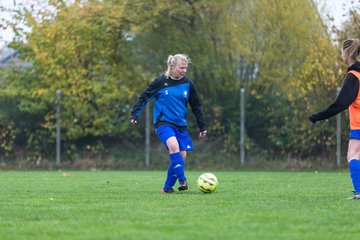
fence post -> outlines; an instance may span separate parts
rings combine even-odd
[[[145,109],[146,114],[145,119],[146,117],[145,124],[145,166],[148,168],[150,165],[150,144],[151,146],[150,139],[150,111],[149,107],[150,108],[149,104],[146,104]]]
[[[62,91],[58,90],[56,92],[56,166],[59,166],[61,162],[61,127],[60,110],[61,92]]]
[[[337,138],[336,145],[336,167],[339,168],[341,163],[341,114],[340,112],[337,116],[337,123],[336,140]],[[341,88],[337,88],[337,92],[336,94],[338,97],[339,91],[340,93]]]
[[[244,142],[245,134],[245,89],[241,88],[240,91],[240,161],[241,165],[244,165],[245,163],[245,149],[244,145],[245,141]]]

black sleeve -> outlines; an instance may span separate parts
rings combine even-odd
[[[316,113],[313,113],[310,118],[311,121],[314,122],[321,120],[327,119],[347,109],[355,100],[357,96],[359,89],[359,81],[356,77],[356,76],[351,73],[349,73],[344,80],[344,84],[335,102],[330,105],[325,109]]]
[[[139,96],[131,113],[131,115],[130,119],[134,119],[136,120],[139,118],[141,110],[142,110],[147,102],[150,101],[161,87],[163,82],[163,78],[159,77],[152,82]]]
[[[195,86],[193,82],[190,82],[190,90],[189,103],[191,107],[193,113],[197,121],[197,122],[200,132],[207,130],[206,128],[206,124],[204,115],[202,110],[201,105]]]

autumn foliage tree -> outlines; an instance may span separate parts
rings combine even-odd
[[[61,91],[62,126],[64,141],[73,141],[82,139],[106,136],[117,136],[127,130],[129,102],[130,97],[135,94],[133,87],[139,85],[143,85],[143,78],[144,74],[140,66],[132,62],[126,36],[130,25],[124,16],[124,5],[93,1],[88,4],[75,3],[70,6],[63,4],[54,5],[57,11],[53,17],[48,19],[48,15],[40,16],[42,21],[36,20],[40,15],[34,16],[25,11],[26,22],[33,30],[26,34],[27,42],[14,44],[21,52],[21,56],[32,64],[31,68],[12,71],[7,77],[7,81],[3,84],[2,97],[13,102],[16,110],[28,116],[36,116],[37,120],[33,120],[31,126],[19,126],[19,119],[13,119],[12,123],[19,129],[25,127],[32,130],[28,132],[23,132],[26,136],[27,145],[37,146],[54,141],[55,113],[56,99],[55,94],[57,90]],[[40,131],[47,134],[39,134]],[[45,149],[39,149],[40,153]]]
[[[37,145],[38,153],[42,153],[54,140],[56,90],[61,90],[62,128],[66,144],[71,143],[73,147],[67,149],[77,149],[85,143],[94,146],[94,142],[101,148],[102,141],[107,138],[122,139],[141,139],[143,128],[131,128],[128,122],[129,112],[137,96],[154,78],[166,69],[165,59],[169,54],[186,53],[192,60],[188,76],[193,79],[198,89],[209,126],[209,152],[213,145],[228,156],[237,155],[239,132],[239,88],[246,88],[246,123],[248,156],[265,158],[276,157],[288,158],[307,157],[323,152],[335,144],[331,140],[334,127],[330,125],[326,128],[313,128],[306,118],[310,113],[324,106],[334,94],[334,86],[338,77],[338,61],[336,50],[318,14],[313,1],[241,0],[208,1],[203,0],[165,1],[122,0],[86,1],[79,0],[68,6],[64,1],[48,1],[51,10],[34,14],[30,11],[19,12],[31,29],[26,35],[27,41],[16,41],[11,45],[21,51],[21,56],[32,64],[31,68],[7,72],[0,94],[0,104],[4,104],[1,126],[7,130],[8,146],[13,146],[17,139],[29,146]],[[197,131],[195,121],[190,121],[190,131]]]

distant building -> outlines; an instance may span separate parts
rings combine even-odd
[[[0,50],[0,68],[5,68],[16,67],[23,68],[30,67],[31,65],[31,63],[27,62],[22,60],[18,57],[19,53],[18,51],[12,48],[6,46],[1,49]]]

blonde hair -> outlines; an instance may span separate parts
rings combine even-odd
[[[346,64],[349,64],[358,60],[358,58],[360,51],[359,41],[356,39],[348,39],[344,41],[343,40],[341,47],[341,48],[343,52],[344,60]]]
[[[175,67],[176,68],[180,61],[183,61],[187,63],[191,63],[191,60],[187,55],[183,54],[178,54],[174,55],[169,55],[167,59],[167,69],[164,74],[167,78],[170,77],[170,73],[171,69],[170,65],[174,65]]]

